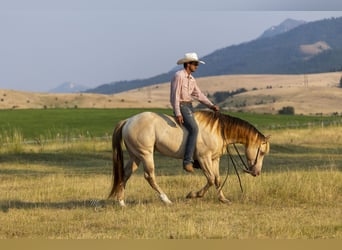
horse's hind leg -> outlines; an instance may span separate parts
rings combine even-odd
[[[123,185],[121,185],[121,189],[118,191],[117,198],[121,206],[125,206],[124,197],[124,190],[126,186],[126,184],[128,180],[136,169],[137,169],[139,164],[139,160],[133,157],[130,157],[124,168],[124,174]]]
[[[153,156],[154,155],[150,154],[146,156],[145,156],[142,161],[144,166],[144,176],[145,178],[153,189],[157,191],[162,201],[167,204],[171,204],[172,203],[164,192],[159,186],[156,181],[154,169],[154,165]]]
[[[125,187],[128,180],[131,176],[137,169],[140,162],[137,158],[133,157],[132,156],[126,164],[124,170],[124,187]]]

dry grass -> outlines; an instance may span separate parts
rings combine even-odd
[[[323,52],[326,50],[327,50],[331,49],[329,45],[325,42],[324,41],[321,41],[311,44],[300,45],[300,48],[301,52],[307,55],[307,58],[305,59],[308,59],[313,56]]]
[[[342,93],[342,88],[338,88],[342,72],[335,72],[333,73],[312,74],[304,76],[302,75],[231,75],[207,77],[197,79],[200,87],[204,93],[212,94],[218,91],[234,91],[240,88],[244,88],[250,91],[237,96],[233,101],[236,104],[240,102],[247,102],[247,106],[235,108],[233,104],[229,109],[237,109],[245,111],[250,111],[262,113],[274,113],[286,106],[290,106],[294,107],[297,114],[307,114],[316,113],[331,114],[335,112],[341,113],[340,104]],[[8,90],[0,90],[0,109],[8,109],[17,108],[21,109],[32,108],[123,108],[170,108],[169,97],[169,83],[158,83],[158,84],[113,95],[87,94],[58,94],[32,93]]]
[[[159,177],[159,181],[174,202],[171,206],[163,205],[141,176],[134,176],[127,191],[128,208],[124,209],[112,205],[112,203],[104,199],[110,182],[108,176],[69,176],[55,174],[39,178],[21,177],[1,181],[2,210],[0,217],[2,224],[0,231],[0,238],[49,238],[78,239],[100,238],[123,239],[231,239],[338,239],[342,239],[341,210],[341,173],[333,169],[323,172],[316,170],[310,173],[304,172],[289,172],[274,174],[267,174],[258,179],[245,176],[242,181],[246,187],[246,194],[241,194],[236,185],[228,184],[225,188],[234,204],[229,206],[218,203],[213,190],[203,199],[189,200],[183,198],[190,188],[200,188],[204,181],[202,176],[191,176]]]
[[[291,145],[291,144],[295,145],[315,147],[322,148],[336,148],[341,147],[342,143],[342,127],[311,127],[303,129],[287,129],[276,131],[269,131],[264,134],[271,134],[271,138],[272,142],[279,144]]]
[[[157,181],[174,203],[170,206],[164,205],[139,172],[129,180],[126,191],[126,202],[128,207],[124,209],[106,199],[111,185],[110,141],[68,142],[67,144],[55,143],[43,146],[24,146],[19,153],[11,152],[2,148],[0,162],[0,219],[1,223],[0,238],[4,239],[21,238],[60,239],[227,239],[342,239],[342,188],[341,157],[339,153],[342,147],[341,137],[335,136],[342,132],[338,126],[323,130],[319,129],[283,130],[273,134],[270,156],[265,157],[264,167],[266,171],[259,177],[254,178],[248,175],[241,176],[245,193],[241,193],[236,177],[231,174],[223,190],[233,204],[225,206],[218,201],[213,187],[204,198],[191,200],[184,198],[189,191],[200,189],[206,182],[204,177],[199,171],[196,175],[179,174],[158,176]],[[174,169],[182,169],[179,165]],[[283,167],[271,166],[275,164]]]

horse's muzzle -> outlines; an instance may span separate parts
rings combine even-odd
[[[255,177],[260,175],[260,171],[256,170],[258,171],[252,170],[248,169],[250,170],[243,169],[244,172],[249,174]]]

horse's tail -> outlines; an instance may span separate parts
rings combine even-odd
[[[118,123],[115,128],[112,137],[112,149],[113,171],[113,186],[108,198],[109,198],[117,194],[119,190],[121,185],[123,185],[124,172],[123,161],[122,139],[122,131],[123,127],[126,123],[126,119]]]

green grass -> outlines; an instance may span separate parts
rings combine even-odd
[[[0,124],[0,134],[4,131],[11,131],[16,130],[21,133],[24,140],[31,140],[39,138],[50,138],[54,139],[60,136],[65,138],[70,137],[98,137],[110,135],[116,123],[121,120],[146,110],[147,109],[40,109],[32,110],[0,110],[1,123]],[[322,124],[342,124],[342,118],[337,116],[296,116],[240,113],[230,113],[231,115],[239,117],[248,121],[261,130],[269,130],[283,128],[295,128],[308,127],[308,123],[318,126]],[[172,111],[168,109],[153,109],[149,111],[172,114]]]
[[[16,129],[20,131],[25,139],[31,139],[38,138],[41,136],[55,137],[59,134],[63,136],[77,136],[81,135],[86,136],[104,136],[112,133],[112,131],[117,122],[138,113],[147,110],[141,109],[40,109],[42,110],[36,109],[32,110],[0,110],[0,116],[2,121],[0,124],[0,130],[4,131],[9,130]],[[169,113],[171,112],[169,110],[155,109],[151,111]]]
[[[38,162],[65,165],[65,168],[71,168],[78,161],[80,166],[74,168],[82,170],[84,166],[97,165],[93,160],[100,159],[101,164],[111,157],[111,134],[116,122],[146,110],[139,109],[47,109],[45,110],[4,110],[0,111],[1,116],[4,122],[0,124],[0,153],[2,153],[0,160],[11,161],[26,161],[30,163]],[[317,121],[318,117],[291,116],[292,120],[304,127],[304,129],[294,128],[287,130],[271,128],[265,129],[266,133],[271,133],[271,152],[270,157],[266,157],[263,171],[274,171],[302,169],[310,169],[317,166],[324,168],[333,165],[340,169],[342,165],[342,151],[340,134],[341,126],[323,129],[319,128],[308,128],[306,123]],[[253,123],[259,123],[261,128],[265,126],[276,126],[276,124],[288,124],[290,116],[278,115],[265,115],[238,113],[232,115],[241,117]],[[164,157],[156,157],[156,164],[161,175],[181,174],[181,170],[164,167]],[[227,157],[222,157],[221,165],[224,169],[228,165]],[[170,114],[172,110],[156,109],[152,111]],[[170,161],[173,165],[180,165],[180,161],[168,158],[166,162]],[[328,122],[339,117],[320,117]],[[24,146],[25,142],[33,139],[35,143]],[[99,152],[98,147],[101,142],[103,151]],[[321,140],[325,141],[323,146]]]

